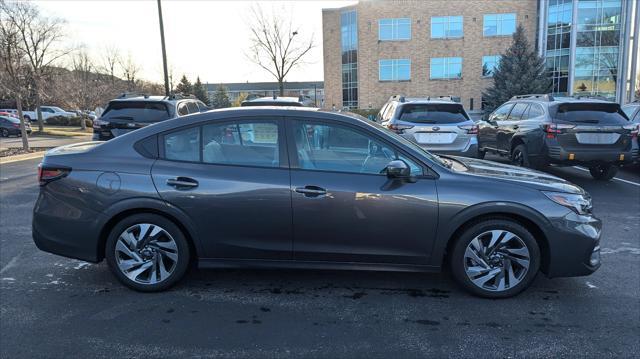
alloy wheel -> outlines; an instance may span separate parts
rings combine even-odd
[[[523,240],[513,233],[503,230],[492,230],[479,234],[467,245],[464,256],[464,269],[467,276],[474,285],[484,290],[493,291],[503,291],[514,287],[522,281],[527,274],[530,264],[530,253]]]
[[[524,157],[523,153],[519,150],[515,150],[513,154],[513,158],[512,163],[518,166],[524,166]]]
[[[178,247],[172,236],[164,229],[157,225],[146,223],[142,223],[133,225],[121,233],[117,240],[115,248],[115,257],[118,268],[124,275],[132,281],[142,284],[157,284],[167,279],[173,272],[177,266],[178,258]]]

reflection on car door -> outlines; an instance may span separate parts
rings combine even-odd
[[[367,130],[314,120],[292,119],[288,121],[287,135],[289,152],[292,163],[291,177],[294,237],[294,258],[298,260],[352,262],[426,264],[435,238],[438,212],[435,180],[421,176],[414,184],[398,180],[390,180],[381,172],[389,161],[398,157],[408,162],[414,175],[422,176],[422,166]]]
[[[507,117],[513,105],[512,103],[507,103],[498,108],[491,114],[486,122],[482,121],[479,130],[479,141],[483,149],[489,148],[495,150],[499,148],[497,139],[500,129],[500,125]]]
[[[200,126],[184,128],[162,135],[160,139],[162,158],[156,161],[152,169],[152,177],[161,197],[191,218],[197,228],[197,235],[205,251],[199,256],[207,258],[292,259],[291,198],[288,161],[284,147],[284,137],[281,120],[256,118],[233,121],[214,122]]]
[[[505,120],[503,121],[498,121],[497,148],[507,152],[511,152],[510,144],[514,134],[519,128],[519,124],[524,113],[528,112],[529,103],[516,103]]]

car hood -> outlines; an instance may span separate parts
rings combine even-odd
[[[587,193],[582,188],[563,179],[550,174],[525,168],[484,160],[461,157],[455,157],[451,156],[451,158],[463,163],[467,168],[462,171],[457,171],[458,173],[518,183],[535,189],[568,193],[583,194]]]

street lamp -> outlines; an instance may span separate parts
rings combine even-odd
[[[169,96],[169,86],[168,71],[166,53],[163,21],[161,4],[161,0],[157,0],[158,9],[159,17],[159,21],[161,41],[162,52],[163,62],[164,78],[165,96]]]

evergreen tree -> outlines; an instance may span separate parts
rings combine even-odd
[[[500,61],[493,71],[493,84],[482,94],[485,105],[485,111],[490,112],[508,100],[515,95],[534,94],[542,94],[550,92],[552,88],[552,83],[545,66],[544,59],[538,55],[535,48],[528,43],[523,26],[519,26],[513,36],[513,40],[512,44],[501,57]]]
[[[223,108],[230,107],[231,105],[227,92],[226,88],[222,85],[220,84],[217,88],[215,93],[214,94],[212,105],[215,108]]]
[[[199,76],[198,76],[196,81],[193,86],[193,93],[195,96],[197,98],[208,106],[210,105],[209,96],[208,98],[207,90],[200,80]]]
[[[184,95],[188,95],[193,94],[193,86],[189,80],[187,79],[186,75],[183,74],[183,75],[180,81],[176,87],[175,86],[175,91],[176,93],[180,93]]]

